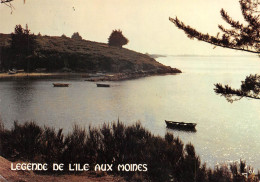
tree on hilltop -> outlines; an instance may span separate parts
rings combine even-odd
[[[122,48],[122,46],[127,44],[130,41],[121,33],[123,32],[119,29],[120,30],[113,30],[109,38],[108,39],[108,44],[111,46],[119,47]]]
[[[37,44],[36,39],[36,35],[30,33],[30,29],[29,31],[28,26],[27,24],[25,29],[20,25],[16,25],[13,33],[11,33],[11,39],[10,52],[11,50],[15,63],[14,61],[14,66],[16,66],[22,68],[27,71],[31,71],[30,59],[31,60],[33,60],[36,55],[35,51],[36,49]]]
[[[78,32],[77,32],[73,33],[73,35],[71,37],[72,39],[77,40],[82,40],[82,38]]]
[[[203,41],[209,43],[213,45],[231,49],[243,51],[252,53],[260,56],[260,18],[259,20],[260,14],[260,0],[240,0],[241,11],[244,18],[246,24],[244,24],[231,18],[223,8],[220,12],[222,17],[230,26],[230,28],[226,28],[222,25],[218,25],[218,27],[221,31],[215,36],[210,36],[212,35],[202,33],[184,23],[177,18],[169,18],[170,21],[176,25],[179,29],[183,30],[188,37],[192,39],[196,38],[198,40]],[[240,99],[244,97],[256,99],[260,99],[260,75],[251,75],[246,77],[245,81],[242,81],[241,89],[234,89],[227,85],[223,86],[223,85],[219,83],[215,84],[215,92],[220,95],[225,97],[228,101],[232,102],[236,100]],[[234,100],[234,96],[239,97]]]
[[[31,34],[27,24],[25,28],[24,28],[20,25],[16,25],[13,33],[11,33],[11,49],[17,54],[23,54],[28,55],[32,53],[35,49],[36,45],[36,36],[33,34]]]

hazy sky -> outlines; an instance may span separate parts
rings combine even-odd
[[[138,51],[144,53],[175,54],[230,55],[247,55],[243,52],[220,48],[213,49],[212,45],[187,38],[183,31],[176,28],[174,24],[169,21],[169,17],[177,17],[192,26],[203,32],[215,35],[218,31],[218,24],[226,25],[220,14],[221,7],[229,12],[230,16],[235,17],[235,19],[243,21],[238,0],[179,0],[26,0],[25,5],[22,0],[14,0],[13,5],[15,9],[11,15],[10,10],[7,6],[0,5],[0,33],[7,33],[13,32],[15,25],[20,24],[24,26],[28,24],[29,28],[33,33],[38,34],[39,32],[43,35],[60,35],[64,34],[70,37],[75,32],[79,32],[84,39],[100,42],[106,42],[113,29],[121,29],[124,35],[129,39],[129,43],[125,47],[132,50]]]

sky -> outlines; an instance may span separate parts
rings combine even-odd
[[[124,35],[129,39],[129,43],[123,47],[143,53],[157,54],[178,55],[190,54],[201,55],[251,55],[247,53],[218,47],[214,49],[213,45],[187,38],[183,31],[178,29],[173,23],[169,21],[169,17],[173,18],[177,16],[180,20],[202,32],[212,35],[216,35],[219,30],[217,24],[222,24],[227,27],[228,26],[221,17],[220,12],[222,7],[236,20],[243,21],[238,0],[178,0],[26,0],[25,4],[20,0],[14,0],[12,4],[15,8],[11,14],[11,9],[1,3],[0,8],[0,33],[10,33],[14,31],[15,25],[20,24],[25,27],[27,23],[32,33],[38,34],[39,32],[43,35],[61,36],[63,34],[70,37],[74,32],[78,32],[84,39],[99,42],[107,43],[108,38],[112,31],[116,29],[121,29]]]

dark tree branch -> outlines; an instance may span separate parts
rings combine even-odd
[[[241,29],[243,27],[243,23],[242,25],[239,21],[234,21],[227,13],[224,9],[220,9],[222,10],[220,12],[222,17],[228,24],[232,25],[230,26],[237,29]]]
[[[225,29],[222,25],[218,25],[218,27],[222,33],[218,32],[217,36],[211,36],[208,34],[204,34],[189,26],[185,24],[176,17],[175,19],[170,17],[169,20],[176,25],[175,26],[184,31],[187,36],[192,39],[195,38],[201,41],[203,41],[216,46],[237,50],[248,52],[260,55],[260,25],[259,14],[260,0],[240,0],[241,11],[244,18],[247,24],[243,24],[238,21],[233,20],[224,9],[220,11],[222,18],[230,25],[231,29]],[[249,98],[256,99],[260,99],[260,75],[251,75],[246,77],[245,81],[242,81],[241,89],[233,89],[227,85],[223,86],[222,84],[215,84],[215,92],[220,95],[225,97],[229,102],[239,100],[244,97]],[[237,96],[239,98],[234,99],[233,96]]]
[[[7,3],[12,1],[14,0],[1,0],[0,2],[3,3]]]
[[[1,5],[2,4],[5,4],[7,6],[11,9],[11,15],[14,9],[15,9],[11,2],[14,0],[0,0]],[[27,0],[23,0],[25,4],[26,1]]]
[[[220,94],[220,95],[225,97],[229,102],[233,102],[232,96],[237,96],[241,98],[244,97],[255,99],[260,99],[260,75],[251,75],[246,77],[245,81],[242,81],[241,88],[239,89],[233,89],[229,86],[227,85],[223,86],[221,83],[215,84],[215,89],[213,90],[217,93],[215,94]]]
[[[14,0],[1,0],[1,2],[0,0],[1,4],[3,4],[7,6],[11,9],[11,15],[13,11],[13,9],[15,9],[13,6],[11,2]]]
[[[249,50],[241,48],[230,47],[223,45],[215,43],[210,42],[208,41],[204,41],[211,44],[217,46],[225,48],[233,49],[236,50],[248,52],[256,54],[260,54],[260,51],[254,51],[247,49]]]
[[[187,26],[176,17],[175,19],[174,19],[170,17],[169,20],[175,24],[178,28],[183,30],[187,35],[188,37],[192,39],[195,38],[201,41],[203,41],[212,44],[216,46],[225,47],[223,48],[228,48],[236,50],[244,51],[257,54],[260,54],[260,50],[246,49],[241,46],[239,47],[233,44],[226,39],[224,38],[221,39],[217,37],[211,36],[210,36],[207,34],[203,34],[194,29],[189,26]]]

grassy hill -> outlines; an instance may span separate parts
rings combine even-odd
[[[79,72],[99,72],[97,71],[116,73],[128,73],[141,72],[139,71],[150,73],[180,73],[180,70],[168,67],[163,65],[147,55],[123,48],[108,46],[108,44],[95,42],[84,40],[77,40],[73,39],[63,36],[60,37],[56,36],[37,36],[36,40],[38,45],[34,56],[34,60],[30,63],[33,69],[40,68],[45,68],[49,71],[58,71],[65,67],[72,71]],[[0,34],[0,47],[8,47],[10,44],[11,38],[10,34]],[[7,56],[3,54],[9,54],[4,51],[0,52],[3,58]]]

